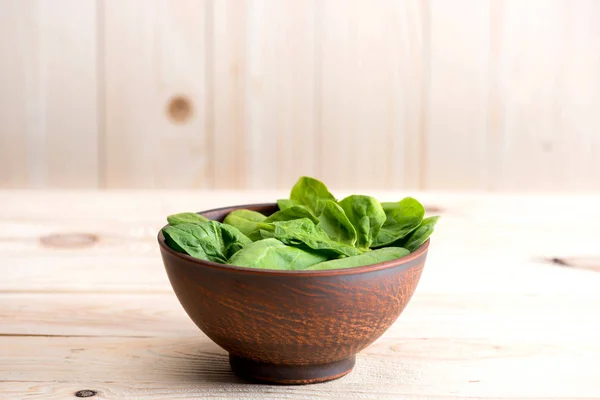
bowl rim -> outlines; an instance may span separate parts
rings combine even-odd
[[[161,252],[166,252],[173,256],[193,263],[203,267],[227,271],[236,271],[242,273],[283,276],[322,276],[345,275],[351,275],[382,270],[409,263],[421,257],[428,250],[430,242],[430,237],[416,250],[403,257],[387,261],[369,265],[342,269],[320,270],[275,270],[236,266],[218,263],[193,257],[189,255],[175,251],[168,246],[166,244],[162,229],[170,224],[166,224],[158,232],[157,239]],[[223,211],[229,209],[240,209],[253,207],[270,206],[275,206],[277,203],[252,203],[248,204],[228,206],[197,212],[196,213],[202,215],[208,213]]]

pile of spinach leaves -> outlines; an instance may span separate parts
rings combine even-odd
[[[277,201],[279,210],[268,216],[255,211],[240,209],[229,213],[222,223],[208,219],[195,213],[181,213],[167,217],[169,225],[162,229],[166,244],[174,250],[200,259],[237,266],[265,269],[286,270],[324,270],[357,267],[400,258],[416,250],[431,236],[439,216],[424,218],[425,209],[415,198],[407,197],[397,202],[380,202],[373,197],[362,195],[352,195],[338,201],[320,180],[308,177],[301,177],[291,190],[290,198]]]

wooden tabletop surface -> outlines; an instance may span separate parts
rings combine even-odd
[[[232,375],[225,352],[203,335],[188,318],[172,292],[158,252],[156,234],[167,214],[236,204],[269,201],[286,194],[281,192],[86,192],[0,191],[0,399],[67,399],[94,394],[98,398],[117,399],[264,398],[299,399],[315,398],[414,399],[482,398],[501,399],[600,398],[600,195],[502,195],[471,193],[434,193],[370,192],[382,200],[394,200],[409,194],[421,199],[433,213],[443,216],[434,235],[422,279],[409,305],[391,329],[358,356],[356,369],[343,379],[323,384],[291,387],[248,384]]]

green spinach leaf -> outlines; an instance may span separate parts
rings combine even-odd
[[[377,236],[386,219],[386,214],[378,201],[372,197],[361,195],[351,195],[340,201],[339,204],[354,227],[357,234],[356,246],[363,249],[368,249]]]
[[[403,238],[417,228],[422,221],[425,211],[423,206],[415,199],[411,197],[407,197],[396,203],[381,203],[383,209],[386,215],[386,219],[371,247],[380,247],[389,245],[398,240]]]
[[[278,240],[270,238],[257,241],[248,245],[236,253],[229,259],[228,264],[238,266],[264,269],[283,270],[301,270],[318,263],[327,259],[326,257],[320,254],[303,250],[295,247],[287,246]]]
[[[175,226],[168,226],[163,229],[163,234],[169,237],[169,242],[174,242],[189,255],[214,262],[225,263],[229,257],[247,245],[252,241],[234,227],[224,225],[216,221],[208,221],[200,224],[183,223]]]
[[[161,230],[165,238],[165,243],[174,250],[191,256],[197,258],[205,260],[209,260],[202,244],[195,236],[187,231],[179,229],[178,227],[172,226],[167,226]]]
[[[321,262],[310,267],[306,268],[306,270],[326,270],[350,268],[364,266],[397,259],[409,254],[410,252],[406,249],[398,247],[389,247],[375,250],[354,256]]]
[[[418,249],[430,237],[434,230],[434,228],[439,219],[439,216],[434,216],[423,219],[418,228],[411,233],[407,238],[401,239],[398,243],[402,243],[403,247],[407,248],[408,250],[412,252]]]
[[[260,213],[255,211],[242,209],[233,211],[226,216],[223,223],[233,226],[240,230],[245,235],[254,241],[262,239],[259,232],[259,223],[263,222],[267,217]]]
[[[207,217],[194,213],[189,212],[180,213],[171,215],[170,214],[167,218],[168,223],[173,226],[184,223],[200,223],[208,221]]]
[[[319,180],[304,176],[306,177],[301,177],[291,190],[290,199],[296,201],[305,206],[317,216],[321,214],[327,200],[336,201],[335,197],[331,194],[325,185]]]
[[[169,225],[163,229],[166,244],[176,251],[188,254],[198,258],[223,263],[232,260],[240,265],[261,268],[290,269],[306,268],[310,265],[311,269],[336,269],[370,264],[400,257],[419,248],[432,234],[439,217],[424,218],[425,209],[415,198],[407,197],[398,202],[380,203],[371,196],[351,195],[338,202],[323,182],[303,175],[296,183],[290,193],[290,198],[277,200],[278,210],[268,217],[258,212],[245,209],[236,210],[227,215],[222,224],[194,213],[181,213],[167,216]]]
[[[252,243],[252,240],[246,236],[238,229],[232,226],[225,224],[219,224],[221,231],[221,235],[224,245],[225,251],[224,255],[228,258],[232,256],[235,253],[251,243]]]
[[[316,217],[309,211],[307,207],[300,205],[295,205],[279,211],[272,214],[265,219],[264,222],[286,221],[291,220],[303,218],[307,218],[316,223],[320,220]]]
[[[273,237],[288,245],[306,247],[316,251],[324,252],[332,256],[337,256],[341,255],[348,256],[356,255],[362,253],[362,251],[352,246],[337,242],[331,240],[325,231],[317,226],[310,219],[304,218],[295,220],[274,222],[269,224],[265,224],[261,229],[261,234],[266,238]]]
[[[326,232],[331,240],[353,246],[356,242],[357,233],[354,227],[346,215],[344,211],[335,201],[327,200],[322,212],[318,218],[318,226]]]
[[[300,205],[301,205],[301,203],[295,200],[287,199],[278,199],[277,202],[278,207],[280,210],[284,210],[293,206]]]

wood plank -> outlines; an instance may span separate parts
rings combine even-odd
[[[10,0],[2,2],[0,16],[0,68],[3,72],[0,76],[0,187],[45,187],[92,188],[98,186],[98,111],[97,30],[96,7],[95,2],[83,2],[75,0],[65,0],[57,4],[37,0],[27,1]]]
[[[315,75],[315,3],[283,0],[278,2],[256,1],[250,2],[220,1],[214,3],[213,44],[215,55],[211,69],[214,77],[214,150],[215,158],[214,187],[231,189],[289,188],[302,175],[314,175],[315,169],[316,88]]]
[[[320,3],[319,37],[320,41],[319,58],[321,91],[318,100],[320,109],[319,146],[319,174],[331,187],[349,189],[353,187],[387,189],[418,186],[421,125],[421,94],[423,59],[423,17],[422,2],[383,1],[377,8],[363,1],[328,0]]]
[[[0,366],[1,385],[8,385],[11,396],[59,396],[85,389],[98,390],[105,398],[121,398],[126,395],[141,398],[189,398],[193,396],[229,398],[256,398],[268,395],[282,398],[337,398],[358,397],[367,399],[484,397],[517,398],[572,398],[575,393],[582,399],[600,395],[594,366],[600,359],[598,347],[570,346],[544,347],[534,343],[511,343],[499,348],[493,340],[467,340],[451,342],[447,340],[406,340],[384,346],[371,346],[359,355],[355,370],[345,378],[316,386],[281,386],[249,385],[233,376],[228,366],[226,353],[214,344],[196,337],[154,339],[90,338],[38,338],[4,337],[0,354],[7,363]]]
[[[600,143],[596,135],[600,122],[594,106],[599,101],[600,83],[595,73],[599,66],[597,28],[590,16],[598,12],[598,3],[591,1],[529,1],[525,6],[518,1],[495,2],[466,0],[458,2],[431,1],[430,5],[431,28],[431,73],[428,95],[428,124],[425,157],[426,171],[425,188],[443,189],[458,188],[524,191],[592,191],[598,188],[600,169],[598,154]]]
[[[36,48],[38,31],[30,30],[29,34],[19,32],[19,25],[32,26],[36,17],[35,8],[16,1],[11,1],[3,3],[3,11],[0,15],[0,53],[8,55],[0,58],[0,65],[4,73],[0,74],[0,184],[4,187],[27,187],[29,183],[28,140],[28,124],[26,87],[27,83],[25,70],[31,77],[35,70],[35,61],[26,59],[18,56],[22,48]],[[30,50],[24,54],[30,58],[36,56],[36,51]],[[29,90],[35,92],[35,87]]]
[[[600,99],[600,77],[594,72],[600,70],[600,50],[599,29],[593,18],[600,10],[600,4],[592,0],[580,0],[568,4],[566,15],[567,36],[565,46],[565,54],[562,59],[564,63],[562,88],[559,95],[560,111],[564,117],[561,135],[558,141],[553,142],[554,161],[563,164],[561,189],[571,191],[598,191],[600,186],[600,138],[597,133],[600,129],[600,115],[596,112]],[[545,179],[551,182],[555,179],[553,175],[545,175]]]
[[[215,189],[245,189],[248,170],[248,162],[249,152],[244,150],[249,148],[247,129],[247,80],[246,70],[248,65],[246,36],[247,24],[246,15],[249,6],[249,2],[241,2],[234,0],[221,0],[213,3],[212,14],[212,32],[213,54],[211,68],[211,75],[214,93],[212,121],[212,126],[214,130],[212,150],[214,154],[214,160],[220,166],[213,171],[213,183]]]
[[[491,144],[493,148],[488,167],[491,171],[490,182],[493,189],[527,191],[572,190],[587,191],[600,189],[600,142],[597,132],[600,127],[600,117],[595,106],[600,100],[600,80],[595,72],[600,66],[600,42],[596,39],[600,31],[592,16],[600,11],[598,3],[591,1],[549,1],[537,0],[524,3],[517,1],[506,1],[502,14],[503,23],[500,35],[500,52],[498,74],[501,90],[500,94],[502,122],[498,134]]]
[[[170,337],[203,335],[186,314],[172,291],[162,294],[118,293],[102,292],[62,293],[58,291],[50,291],[46,293],[0,293],[0,316],[4,322],[0,328],[0,336],[15,336],[116,337]]]
[[[313,176],[316,171],[316,124],[317,106],[315,102],[317,88],[316,84],[316,60],[315,23],[316,3],[309,1],[282,0],[275,2],[262,0],[252,2],[247,12],[247,45],[248,59],[246,72],[248,76],[247,87],[247,141],[249,145],[249,175],[245,186],[253,189],[276,188],[289,190],[299,177],[305,175]]]
[[[430,52],[426,110],[427,120],[424,159],[424,189],[487,189],[487,144],[489,69],[490,49],[490,0],[462,0],[450,2],[442,0],[433,0],[429,2],[430,35],[429,40]]]
[[[211,173],[210,130],[206,129],[205,107],[208,102],[205,77],[205,67],[209,62],[206,46],[206,2],[190,0],[171,2],[156,0],[145,1],[143,6],[136,0],[109,0],[103,2],[104,28],[103,46],[106,89],[104,105],[106,114],[105,167],[105,185],[110,188],[205,188],[211,186]]]

